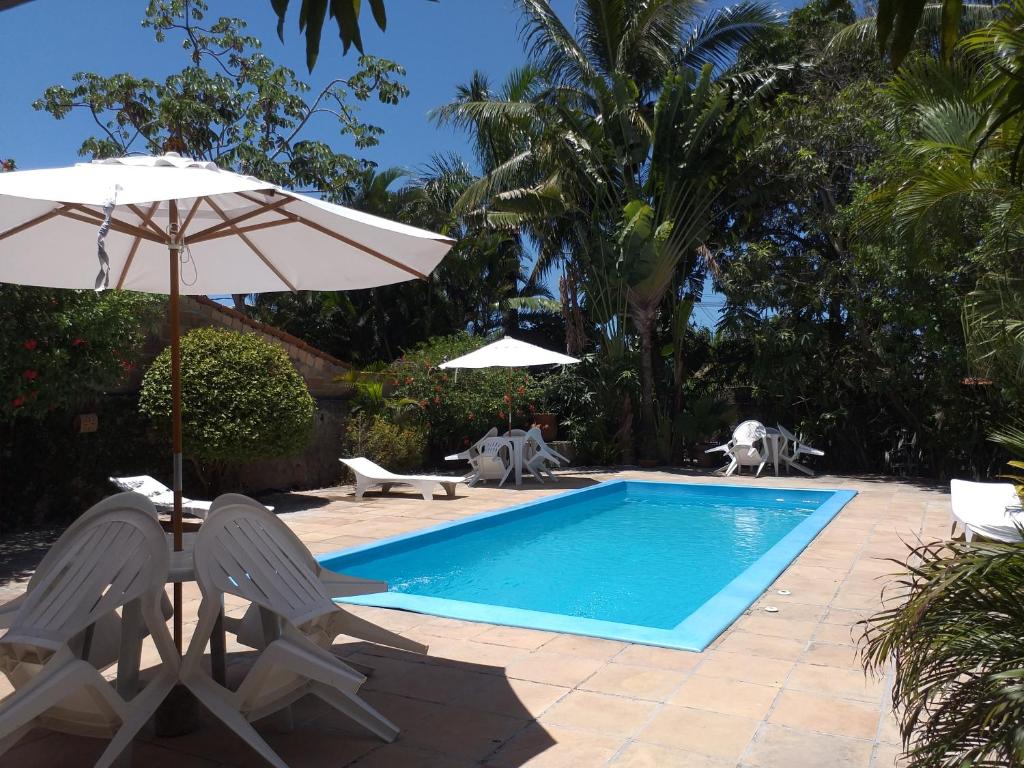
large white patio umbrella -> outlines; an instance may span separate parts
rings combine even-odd
[[[172,365],[173,535],[175,550],[182,549],[182,463],[179,295],[358,289],[427,277],[454,243],[443,236],[297,194],[260,180],[219,169],[215,164],[172,155],[143,156],[97,161],[57,169],[18,171],[0,174],[0,282],[70,289],[112,288],[169,294]],[[175,641],[181,649],[181,585],[175,584]]]
[[[505,367],[511,369],[515,368],[548,365],[580,363],[579,359],[511,338],[505,337],[472,352],[438,365],[443,369],[477,369],[495,367]],[[509,411],[509,426],[510,430],[512,415],[510,406]]]

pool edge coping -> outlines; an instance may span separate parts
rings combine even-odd
[[[384,592],[339,599],[343,603],[395,609],[461,620],[618,640],[701,653],[743,614],[799,556],[859,492],[855,490],[830,488],[782,488],[770,486],[748,486],[752,490],[825,493],[831,494],[819,507],[679,624],[669,630],[539,611],[394,592]],[[693,483],[643,479],[615,478],[591,485],[476,514],[316,556],[318,564],[340,557],[354,555],[465,524],[515,512],[551,501],[628,483],[733,488],[740,487],[715,483]]]

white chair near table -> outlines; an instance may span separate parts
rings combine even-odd
[[[293,535],[283,536],[269,513],[247,504],[227,504],[209,516],[196,536],[194,555],[196,577],[202,596],[197,626],[181,666],[180,679],[208,710],[244,740],[272,766],[288,767],[250,723],[281,711],[308,694],[316,696],[386,741],[393,741],[400,729],[356,694],[366,677],[311,640],[302,629],[338,611],[316,573],[307,566],[309,552]],[[214,682],[203,662],[204,650],[216,627],[225,594],[239,597],[256,606],[261,614],[271,619],[266,626],[272,630],[260,655],[234,691]]]
[[[111,740],[95,765],[110,766],[129,746],[177,681],[179,659],[162,612],[170,557],[165,536],[151,504],[136,494],[120,494],[93,507],[69,528],[40,564],[25,594],[6,615],[7,632],[0,640],[0,668],[16,690],[0,703],[0,754],[9,749],[33,726]],[[137,693],[139,660],[143,635],[151,634],[162,662],[154,676]],[[100,672],[113,661],[114,631],[118,635],[116,659],[120,663],[115,687]]]
[[[728,476],[741,471],[742,467],[747,466],[752,468],[756,467],[756,476],[758,476],[769,459],[764,441],[767,432],[765,426],[761,422],[754,420],[749,420],[741,423],[734,430],[731,438],[727,443],[707,450],[706,453],[722,452],[730,463],[725,467],[724,475]]]
[[[469,461],[472,471],[467,480],[468,485],[473,486],[485,480],[499,480],[499,486],[504,484],[514,469],[514,442],[508,438],[498,436],[497,428],[492,428],[488,433],[465,451],[444,457],[446,461]]]
[[[778,458],[784,463],[788,473],[789,469],[793,468],[810,476],[814,475],[814,471],[799,461],[803,456],[825,456],[824,452],[804,443],[795,435],[781,425],[778,425],[778,430],[783,439]]]
[[[747,420],[737,426],[730,441],[724,444],[707,450],[706,453],[722,452],[729,462],[724,468],[724,476],[730,476],[741,471],[743,466],[757,467],[755,476],[759,476],[764,467],[768,462],[772,463],[776,475],[778,475],[780,462],[788,472],[792,468],[811,476],[815,473],[799,460],[807,456],[824,456],[824,452],[803,443],[796,435],[780,425],[775,428],[770,428],[755,420]]]

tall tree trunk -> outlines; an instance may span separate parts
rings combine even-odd
[[[641,427],[639,445],[641,459],[655,459],[657,450],[657,424],[655,410],[655,392],[653,358],[653,329],[656,310],[646,307],[634,309],[634,323],[640,337],[641,409]]]
[[[247,294],[231,294],[233,304],[233,308],[237,311],[247,315],[250,313],[250,308],[246,301]]]

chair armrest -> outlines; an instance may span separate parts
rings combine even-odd
[[[713,448],[705,450],[706,454],[717,452],[726,452],[733,446],[730,444],[724,444],[726,445],[717,446]]]
[[[450,461],[467,460],[471,457],[468,451],[460,453],[449,455],[445,457],[445,461]]]
[[[367,594],[386,592],[388,588],[387,582],[364,579],[337,573],[321,568],[318,576],[326,591],[331,598],[339,598]]]

